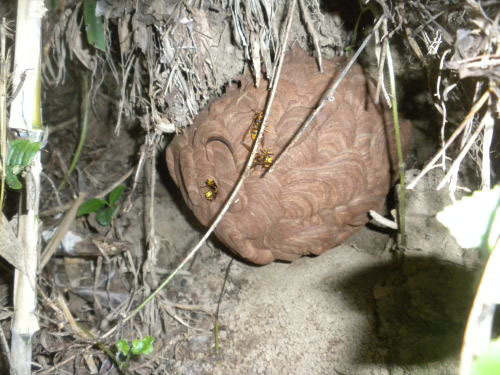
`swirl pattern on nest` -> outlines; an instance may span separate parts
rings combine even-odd
[[[257,166],[245,182],[236,201],[214,232],[226,245],[245,259],[258,264],[265,264],[277,259],[290,261],[306,254],[319,254],[341,243],[368,221],[367,210],[380,210],[396,175],[393,166],[397,166],[392,126],[389,114],[373,103],[373,85],[365,76],[359,66],[354,65],[337,90],[334,102],[327,104],[317,117],[310,129],[284,157],[272,174],[263,174],[264,168]],[[229,195],[244,167],[252,142],[250,131],[256,112],[263,110],[267,95],[266,88],[255,88],[249,78],[245,78],[240,89],[233,88],[201,112],[193,125],[172,141],[167,150],[168,169],[187,203],[202,224],[209,225]],[[294,49],[286,58],[264,139],[264,146],[277,156],[314,108],[328,86],[341,70],[344,60],[324,61],[324,73],[318,73],[315,60],[300,49]],[[217,183],[217,198],[209,201],[203,194],[207,191],[205,181],[211,177]],[[403,127],[403,138],[406,145],[410,139],[410,125],[406,122]]]

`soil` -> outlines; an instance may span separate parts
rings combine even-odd
[[[477,274],[477,260],[469,254],[464,254],[424,207],[410,203],[410,218],[419,217],[421,226],[412,226],[408,234],[410,250],[400,257],[386,249],[390,236],[367,227],[346,243],[318,257],[305,257],[292,263],[275,262],[262,268],[237,261],[214,241],[204,247],[183,277],[188,285],[177,302],[200,305],[215,314],[227,267],[231,264],[221,301],[218,319],[220,326],[217,351],[213,333],[213,318],[207,315],[192,323],[192,328],[184,328],[174,338],[167,332],[161,339],[166,358],[170,358],[170,373],[193,374],[446,374],[456,373],[457,357]],[[168,243],[158,257],[165,259],[172,250],[195,241],[200,235],[179,211],[168,192],[160,187],[157,198],[157,230]],[[422,188],[410,197],[410,202],[421,201],[426,191]],[[426,232],[427,241],[420,241],[422,230]],[[442,193],[438,200],[448,200]],[[432,210],[438,210],[438,206],[431,204]]]
[[[214,238],[204,245],[198,254],[164,290],[136,322],[134,330],[124,330],[110,340],[127,339],[152,335],[156,338],[154,355],[149,360],[139,359],[130,365],[132,373],[152,373],[185,374],[394,374],[455,374],[461,340],[480,264],[474,253],[463,252],[434,217],[441,207],[451,202],[446,192],[433,191],[442,172],[436,170],[426,177],[408,197],[408,250],[403,254],[388,251],[393,240],[388,233],[371,224],[343,244],[317,257],[304,257],[292,263],[277,262],[261,267],[248,264],[236,258]],[[166,170],[160,154],[154,203],[154,223],[158,246],[156,267],[138,288],[147,291],[135,295],[136,304],[164,279],[203,235],[203,230],[186,207]],[[149,188],[140,185],[130,211],[121,213],[115,220],[114,227],[119,228],[120,239],[130,244],[130,252],[137,267],[145,252],[145,199]],[[132,159],[136,152],[129,133],[124,132],[107,146],[114,152],[106,152],[100,161],[100,169],[92,168],[92,178],[108,182],[127,169],[123,161]],[[95,304],[69,293],[69,305],[75,315],[92,325],[108,328],[93,310]],[[86,272],[93,281],[94,260],[76,265],[76,275],[82,278]],[[106,311],[120,304],[101,299],[102,308]],[[87,365],[80,364],[78,373],[88,374]],[[64,258],[66,275],[71,275],[68,258]],[[109,264],[110,270],[122,262],[115,259]],[[111,364],[101,357],[103,369]],[[132,292],[126,289],[119,292],[128,295]],[[415,175],[415,171],[408,171],[408,177]],[[128,153],[121,152],[126,144]]]

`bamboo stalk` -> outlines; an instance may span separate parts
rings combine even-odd
[[[22,258],[24,266],[24,272],[16,270],[14,285],[14,311],[11,340],[11,374],[22,375],[31,375],[32,338],[39,328],[36,312],[36,294],[39,235],[38,210],[39,206],[41,164],[38,152],[26,174],[25,185],[25,206],[20,214],[18,235],[23,248]],[[13,78],[13,91],[15,95],[12,101],[9,123],[10,131],[16,131],[20,137],[34,141],[41,141],[43,133],[42,128],[40,103],[41,93],[40,55],[41,43],[41,19],[46,11],[42,0],[18,0],[16,27],[16,37]]]

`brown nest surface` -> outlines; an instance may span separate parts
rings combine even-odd
[[[314,122],[309,132],[285,155],[273,173],[265,173],[271,159],[279,153],[311,112],[344,65],[343,58],[324,62],[324,73],[319,73],[315,60],[297,47],[286,58],[263,143],[252,173],[246,180],[235,202],[215,231],[219,239],[240,256],[256,264],[265,264],[277,259],[290,261],[306,254],[319,254],[339,244],[367,223],[369,210],[381,211],[388,191],[397,177],[396,170],[397,162],[391,117],[387,110],[374,103],[374,84],[365,75],[359,65],[354,65],[335,93],[335,101],[326,105]],[[265,87],[255,88],[249,78],[243,78],[241,88],[233,88],[202,111],[193,125],[172,141],[167,150],[168,168],[189,207],[204,225],[209,225],[232,190],[244,167],[253,141],[251,132],[259,126],[259,112],[263,110],[268,92]],[[410,140],[410,126],[406,121],[403,125],[403,143],[408,144]]]

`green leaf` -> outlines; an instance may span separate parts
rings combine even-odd
[[[12,173],[11,171],[7,170],[6,177],[6,182],[9,187],[14,190],[18,190],[22,189],[23,186],[17,175]]]
[[[23,139],[19,139],[13,141],[9,143],[9,153],[7,159],[7,166],[13,166],[15,165],[25,167],[29,166],[41,147],[41,142],[32,142],[28,140]]]
[[[147,355],[153,352],[154,348],[153,343],[154,345],[155,338],[151,336],[147,336],[141,340],[135,339],[137,340],[133,340],[132,345],[132,350],[131,350],[134,355]]]
[[[115,205],[120,199],[123,194],[124,190],[125,192],[126,187],[122,185],[120,185],[114,189],[109,195],[108,202],[109,206],[115,206]]]
[[[35,142],[27,141],[27,143],[23,153],[22,152],[22,157],[21,166],[25,167],[29,166],[32,162],[37,153],[40,151],[41,147],[41,142]]]
[[[498,338],[491,342],[487,351],[479,356],[473,364],[472,375],[496,375],[500,374],[500,339]]]
[[[81,205],[80,206],[77,213],[77,217],[82,216],[90,213],[97,212],[107,205],[107,201],[100,199],[94,198],[88,200]]]
[[[126,340],[122,339],[115,344],[119,353],[123,354],[124,356],[128,356],[130,349],[129,343]]]
[[[22,159],[22,155],[27,147],[29,141],[25,140],[15,140],[11,142],[9,142],[9,151],[7,159],[7,166],[21,165]]]
[[[96,215],[96,220],[103,226],[109,226],[111,223],[114,214],[116,210],[116,207],[106,207],[108,208],[101,209]]]
[[[23,172],[32,162],[37,153],[40,151],[41,146],[41,142],[33,142],[23,139],[18,139],[9,143],[9,152],[7,157],[6,176],[7,174],[6,183],[13,189],[21,189],[22,185],[17,176]]]
[[[475,191],[472,196],[466,197],[452,205],[447,207],[442,211],[437,214],[437,219],[448,228],[457,241],[460,246],[464,248],[471,248],[486,245],[491,251],[500,235],[500,185],[496,185],[491,191]]]
[[[87,38],[88,42],[96,48],[102,51],[106,52],[106,46],[104,25],[101,17],[96,17],[96,0],[84,0],[84,20],[86,27]]]

